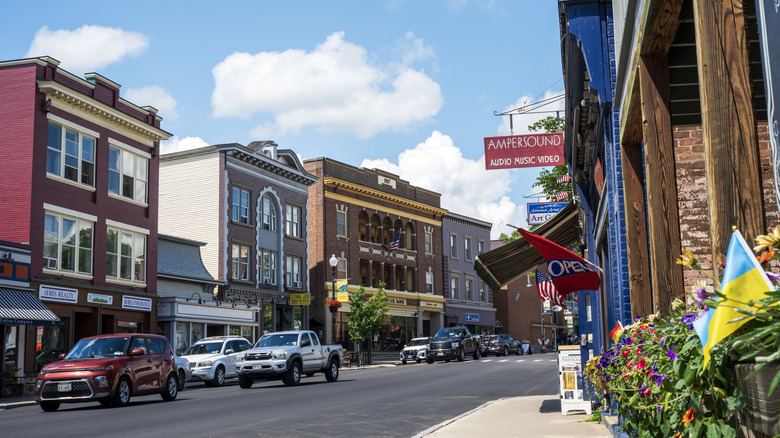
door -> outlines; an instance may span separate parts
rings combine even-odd
[[[303,370],[306,372],[317,370],[321,368],[321,359],[318,364],[315,357],[317,357],[316,352],[317,348],[313,345],[310,337],[308,333],[301,333],[300,346],[300,350],[303,362]]]
[[[326,358],[325,352],[323,347],[320,343],[317,335],[313,333],[309,333],[312,341],[312,346],[314,347],[314,351],[313,362],[319,365],[320,368],[326,365],[324,361]]]
[[[155,382],[159,380],[159,368],[155,367],[153,357],[150,353],[147,345],[146,338],[138,336],[132,338],[129,354],[138,349],[142,350],[141,354],[131,356],[128,365],[134,380],[134,389],[141,392],[155,389]]]

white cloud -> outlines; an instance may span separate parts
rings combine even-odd
[[[158,110],[158,114],[165,119],[174,120],[179,116],[176,110],[177,103],[175,99],[162,88],[158,86],[149,86],[136,89],[129,89],[125,91],[123,97],[134,104],[142,107],[147,105],[152,106]]]
[[[528,126],[539,120],[547,117],[556,115],[555,111],[560,111],[560,116],[565,115],[564,106],[564,99],[560,99],[543,106],[538,106],[534,105],[533,96],[522,96],[513,104],[505,108],[504,112],[518,108],[533,106],[535,109],[528,109],[529,113],[523,114],[516,114],[512,117],[513,131],[515,135],[530,133]],[[497,135],[509,135],[510,131],[510,120],[508,115],[501,118],[501,122],[497,129]],[[551,91],[547,90],[541,99],[535,102],[539,102],[562,95],[565,91]],[[551,111],[546,113],[538,113],[541,111]]]
[[[524,206],[515,204],[509,197],[513,180],[509,170],[485,170],[484,157],[477,160],[464,158],[459,148],[454,145],[450,137],[435,130],[424,142],[401,153],[396,164],[387,159],[362,161],[361,167],[370,168],[379,168],[398,175],[413,185],[437,192],[442,195],[441,206],[455,213],[487,221],[493,224],[491,236],[494,240],[502,232],[507,233],[506,223],[517,225],[525,224]]]
[[[169,140],[160,142],[160,153],[165,154],[177,152],[194,149],[210,145],[205,141],[198,137],[184,137],[184,138],[173,136]]]
[[[416,38],[412,32],[407,32],[403,39],[398,41],[396,51],[399,54],[403,65],[408,66],[416,62],[432,58],[435,56],[434,50],[430,45],[425,45],[422,38]]]
[[[292,49],[283,52],[233,53],[213,68],[215,88],[212,94],[212,110],[215,117],[238,117],[248,119],[257,112],[270,113],[274,119],[257,125],[251,134],[258,138],[268,138],[296,132],[306,127],[313,127],[324,133],[351,133],[360,138],[367,138],[383,131],[401,131],[412,125],[430,121],[439,111],[443,103],[440,86],[421,70],[415,70],[404,64],[372,65],[366,50],[361,46],[344,41],[344,32],[335,32],[311,52]],[[401,60],[412,62],[433,56],[433,51],[420,40],[408,33],[402,43],[406,48]]]
[[[51,56],[61,62],[61,66],[72,73],[79,75],[88,72],[95,72],[128,56],[135,56],[145,51],[149,44],[149,38],[140,33],[124,31],[120,28],[105,27],[93,25],[85,25],[75,30],[51,30],[45,26],[37,31],[25,57]]]

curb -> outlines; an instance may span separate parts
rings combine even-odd
[[[497,400],[489,401],[473,409],[450,419],[446,420],[423,431],[422,431],[411,438],[421,438],[438,430],[454,422],[475,412],[485,408],[494,402],[502,399]]]
[[[26,401],[7,403],[0,403],[0,410],[5,410],[26,406],[35,405],[37,402],[33,400],[29,400],[31,401]]]

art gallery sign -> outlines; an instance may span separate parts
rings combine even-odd
[[[542,167],[564,165],[563,133],[545,133],[490,137],[484,137],[485,163],[486,170],[533,167]]]

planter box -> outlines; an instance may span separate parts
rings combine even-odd
[[[746,406],[738,412],[741,426],[772,436],[780,434],[780,428],[778,428],[778,421],[780,417],[780,385],[776,388],[771,397],[767,396],[769,386],[771,381],[780,368],[780,362],[774,362],[767,365],[756,375],[750,379],[746,379],[756,368],[756,363],[739,363],[735,365],[735,372],[737,380],[736,384],[743,392]]]

